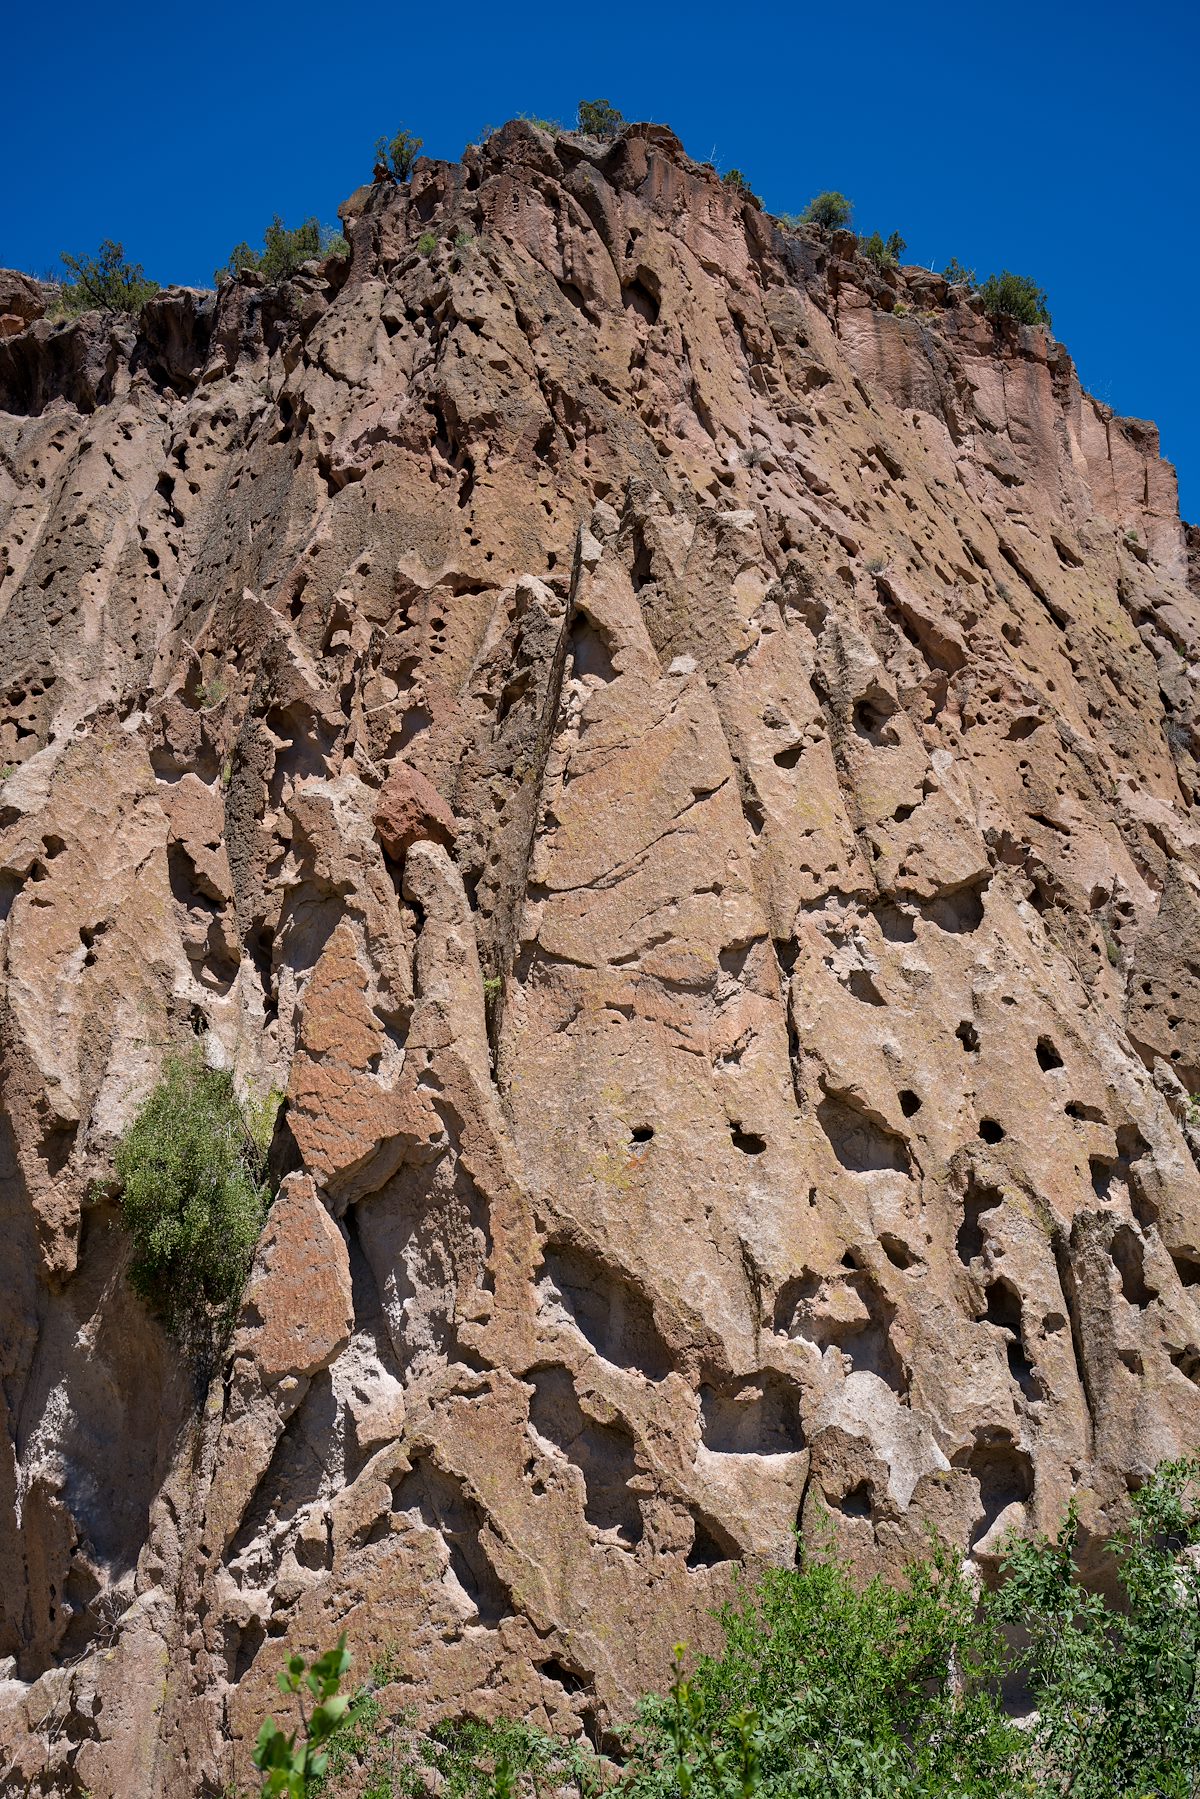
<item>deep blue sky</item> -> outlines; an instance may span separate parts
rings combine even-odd
[[[1196,339],[1200,265],[1196,113],[1200,15],[1191,0],[1050,1],[1038,7],[946,1],[698,5],[610,0],[405,6],[396,0],[185,5],[44,3],[12,7],[4,29],[6,153],[0,183],[0,263],[45,273],[62,249],[87,250],[112,235],[158,280],[205,283],[239,238],[258,241],[273,212],[334,222],[337,203],[370,174],[373,139],[402,121],[424,136],[427,153],[454,158],[481,127],[524,111],[568,121],[580,96],[606,96],[629,117],[669,122],[693,155],[742,169],[772,211],[797,210],[819,188],[840,187],[855,200],[859,228],[903,231],[910,260],[941,266],[953,255],[982,272],[1003,266],[1038,277],[1087,387],[1121,412],[1155,419],[1179,474],[1184,515],[1200,521],[1200,383]]]

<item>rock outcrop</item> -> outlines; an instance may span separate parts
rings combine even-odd
[[[735,1566],[784,1561],[823,1509],[863,1568],[895,1569],[934,1525],[991,1570],[1005,1530],[1054,1523],[1072,1494],[1097,1546],[1151,1465],[1200,1441],[1200,738],[1200,614],[1175,492],[1153,429],[1092,401],[1048,331],[998,324],[932,274],[873,269],[848,235],[782,229],[651,125],[608,145],[511,124],[453,165],[422,160],[406,188],[379,182],[342,208],[351,250],[272,290],[248,274],[213,295],[170,289],[130,321],[46,322],[33,284],[0,286],[0,1199],[5,1278],[0,1283],[0,1789],[190,1799],[241,1779],[283,1655],[347,1636],[361,1667],[390,1646],[403,1699],[430,1714],[509,1710],[602,1740],[683,1639],[702,1645]],[[282,1179],[227,1363],[200,1410],[176,1350],[129,1291],[110,1157],[171,1046],[194,1037],[248,1089],[286,1091],[273,1157]]]

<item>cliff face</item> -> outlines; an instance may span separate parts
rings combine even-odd
[[[1,1240],[0,1766],[5,1791],[194,1796],[241,1777],[284,1651],[328,1645],[344,1626],[360,1666],[392,1644],[406,1696],[431,1712],[509,1710],[596,1735],[665,1670],[676,1639],[703,1644],[734,1565],[786,1560],[823,1507],[861,1566],[895,1568],[935,1525],[990,1566],[1007,1527],[1055,1523],[1072,1492],[1097,1543],[1151,1465],[1200,1441],[1200,1004],[1199,615],[1173,483],[1150,426],[1115,418],[1081,391],[1066,351],[1041,330],[997,326],[930,274],[873,271],[846,234],[785,233],[649,125],[606,147],[511,124],[457,166],[422,161],[409,188],[365,189],[343,209],[354,253],[268,292],[246,276],[216,297],[173,289],[132,326],[41,323],[35,288],[0,344],[0,853]],[[97,1184],[169,1048],[193,1036],[253,1090],[287,1090],[274,1155],[282,1180],[227,1364],[199,1413],[177,1353],[127,1289],[119,1214]]]

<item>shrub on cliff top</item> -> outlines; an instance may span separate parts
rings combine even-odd
[[[841,229],[849,226],[853,215],[853,203],[839,191],[832,190],[816,195],[808,204],[801,215],[802,222],[814,224],[824,229]]]
[[[268,284],[275,284],[289,278],[308,260],[325,255],[347,255],[349,249],[343,236],[321,227],[315,218],[309,218],[296,228],[288,229],[278,214],[265,231],[262,251],[257,251],[244,241],[235,246],[226,265],[214,271],[217,285],[244,270],[251,270],[262,275]]]
[[[90,310],[137,315],[150,298],[159,291],[159,285],[145,276],[142,266],[125,260],[122,243],[104,239],[96,256],[78,258],[63,252],[61,260],[72,279],[63,283],[50,310],[53,317],[74,317]]]
[[[1028,325],[1051,324],[1051,317],[1046,296],[1031,277],[1014,274],[1006,270],[999,275],[992,274],[978,287],[985,313],[992,318],[1006,317]]]
[[[761,210],[762,203],[760,198],[752,189],[748,181],[739,169],[731,167],[722,178],[722,183]]]
[[[132,1241],[130,1283],[180,1342],[201,1357],[230,1327],[245,1282],[268,1204],[265,1164],[278,1096],[258,1106],[239,1104],[229,1072],[207,1068],[198,1052],[167,1060],[160,1080],[117,1147],[114,1162],[123,1219]]]
[[[881,269],[898,267],[900,257],[907,246],[899,231],[894,231],[885,240],[877,230],[868,237],[860,237],[859,248],[863,255]]]
[[[403,128],[396,132],[390,140],[383,135],[376,140],[375,153],[377,169],[381,167],[397,181],[402,183],[407,181],[423,144],[423,139]]]
[[[590,101],[580,100],[578,108],[578,128],[581,133],[607,141],[616,138],[624,124],[623,115],[604,98]]]

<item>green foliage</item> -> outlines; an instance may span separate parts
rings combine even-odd
[[[628,1799],[749,1799],[902,1799],[956,1793],[991,1799],[1004,1791],[994,1778],[1020,1739],[992,1692],[1000,1669],[1000,1639],[978,1611],[974,1588],[949,1552],[938,1550],[931,1560],[910,1567],[905,1584],[896,1589],[877,1579],[859,1592],[845,1566],[808,1555],[795,1570],[773,1570],[722,1610],[725,1646],[721,1656],[703,1658],[689,1679],[678,1664],[671,1693],[642,1702],[638,1745],[626,1776]]]
[[[815,196],[808,204],[800,216],[802,222],[816,225],[827,230],[849,228],[853,214],[853,203],[839,191],[831,190]]]
[[[1030,1641],[1021,1658],[1037,1713],[1023,1765],[1043,1793],[1070,1793],[1073,1799],[1193,1799],[1200,1790],[1200,1566],[1193,1552],[1200,1543],[1200,1457],[1162,1465],[1133,1499],[1131,1522],[1111,1543],[1125,1604],[1114,1609],[1080,1583],[1074,1557],[1078,1528],[1073,1508],[1056,1538],[1009,1542],[997,1610],[1001,1620],[1020,1625]]]
[[[104,239],[96,256],[79,258],[63,253],[60,259],[72,278],[62,284],[50,312],[54,317],[74,317],[91,310],[117,314],[138,314],[149,299],[159,291],[159,285],[145,276],[142,265],[126,262],[122,243]]]
[[[377,139],[375,147],[376,164],[383,167],[399,183],[407,182],[424,141],[405,129],[399,129],[390,140],[385,135]]]
[[[563,127],[560,121],[540,117],[525,113],[518,114],[519,119],[536,129],[547,133],[556,138],[562,134]]]
[[[270,1194],[264,1179],[266,1154],[280,1096],[273,1094],[259,1106],[239,1106],[230,1073],[208,1068],[198,1052],[168,1059],[160,1081],[118,1145],[113,1162],[124,1222],[132,1240],[131,1284],[182,1343],[202,1359],[229,1329],[249,1270]]]
[[[308,260],[331,255],[344,256],[350,253],[344,236],[321,227],[315,218],[310,218],[294,229],[288,229],[277,214],[264,233],[263,249],[258,251],[244,241],[235,246],[226,265],[216,270],[214,278],[218,285],[235,276],[243,269],[260,273],[267,283],[273,285],[289,278]]]
[[[1000,275],[991,275],[978,287],[985,313],[992,318],[1006,317],[1028,325],[1051,324],[1051,317],[1046,296],[1031,277],[1016,275],[1004,270]]]
[[[434,232],[425,232],[418,238],[417,249],[421,255],[428,258],[434,254],[438,245],[438,238]]]
[[[346,1721],[354,1703],[338,1690],[350,1663],[343,1633],[335,1649],[327,1652],[308,1667],[303,1657],[294,1654],[276,1680],[282,1695],[295,1697],[301,1723],[287,1735],[271,1718],[263,1723],[252,1756],[255,1765],[263,1772],[262,1799],[309,1799],[328,1766],[328,1742]],[[318,1701],[310,1713],[305,1711],[305,1693]]]
[[[752,190],[748,181],[739,169],[731,167],[722,178],[723,184],[731,189],[757,208],[761,209],[762,203],[758,195]]]
[[[961,287],[970,290],[974,290],[977,284],[974,269],[969,269],[960,264],[956,258],[952,257],[943,271],[943,278],[951,288]]]
[[[583,134],[607,141],[617,138],[624,123],[622,114],[604,98],[590,101],[580,100],[578,107],[578,129]]]
[[[725,1646],[686,1673],[680,1646],[669,1691],[643,1699],[624,1767],[609,1768],[583,1744],[559,1741],[524,1723],[452,1720],[422,1739],[407,1714],[389,1720],[369,1685],[317,1741],[309,1719],[303,1742],[265,1725],[255,1761],[283,1781],[263,1792],[307,1799],[327,1785],[289,1786],[284,1776],[302,1753],[332,1740],[327,1777],[366,1799],[395,1799],[428,1791],[432,1769],[441,1799],[556,1799],[567,1792],[618,1799],[1068,1799],[1196,1799],[1200,1792],[1200,1456],[1163,1465],[1132,1501],[1132,1520],[1111,1545],[1123,1598],[1115,1608],[1082,1583],[1076,1563],[1077,1523],[1073,1510],[1057,1537],[1007,1541],[998,1594],[981,1593],[955,1553],[935,1545],[896,1588],[879,1579],[857,1588],[849,1570],[824,1550],[739,1587],[720,1614]],[[1014,1675],[1024,1681],[1033,1710],[1018,1727],[1003,1708],[1004,1682]],[[374,1685],[391,1683],[393,1666],[373,1670]],[[299,1683],[305,1664],[296,1659],[285,1678]],[[348,1659],[339,1643],[337,1677]]]
[[[907,245],[899,232],[893,231],[885,240],[877,230],[868,237],[859,237],[859,250],[880,269],[897,267],[901,256]]]

